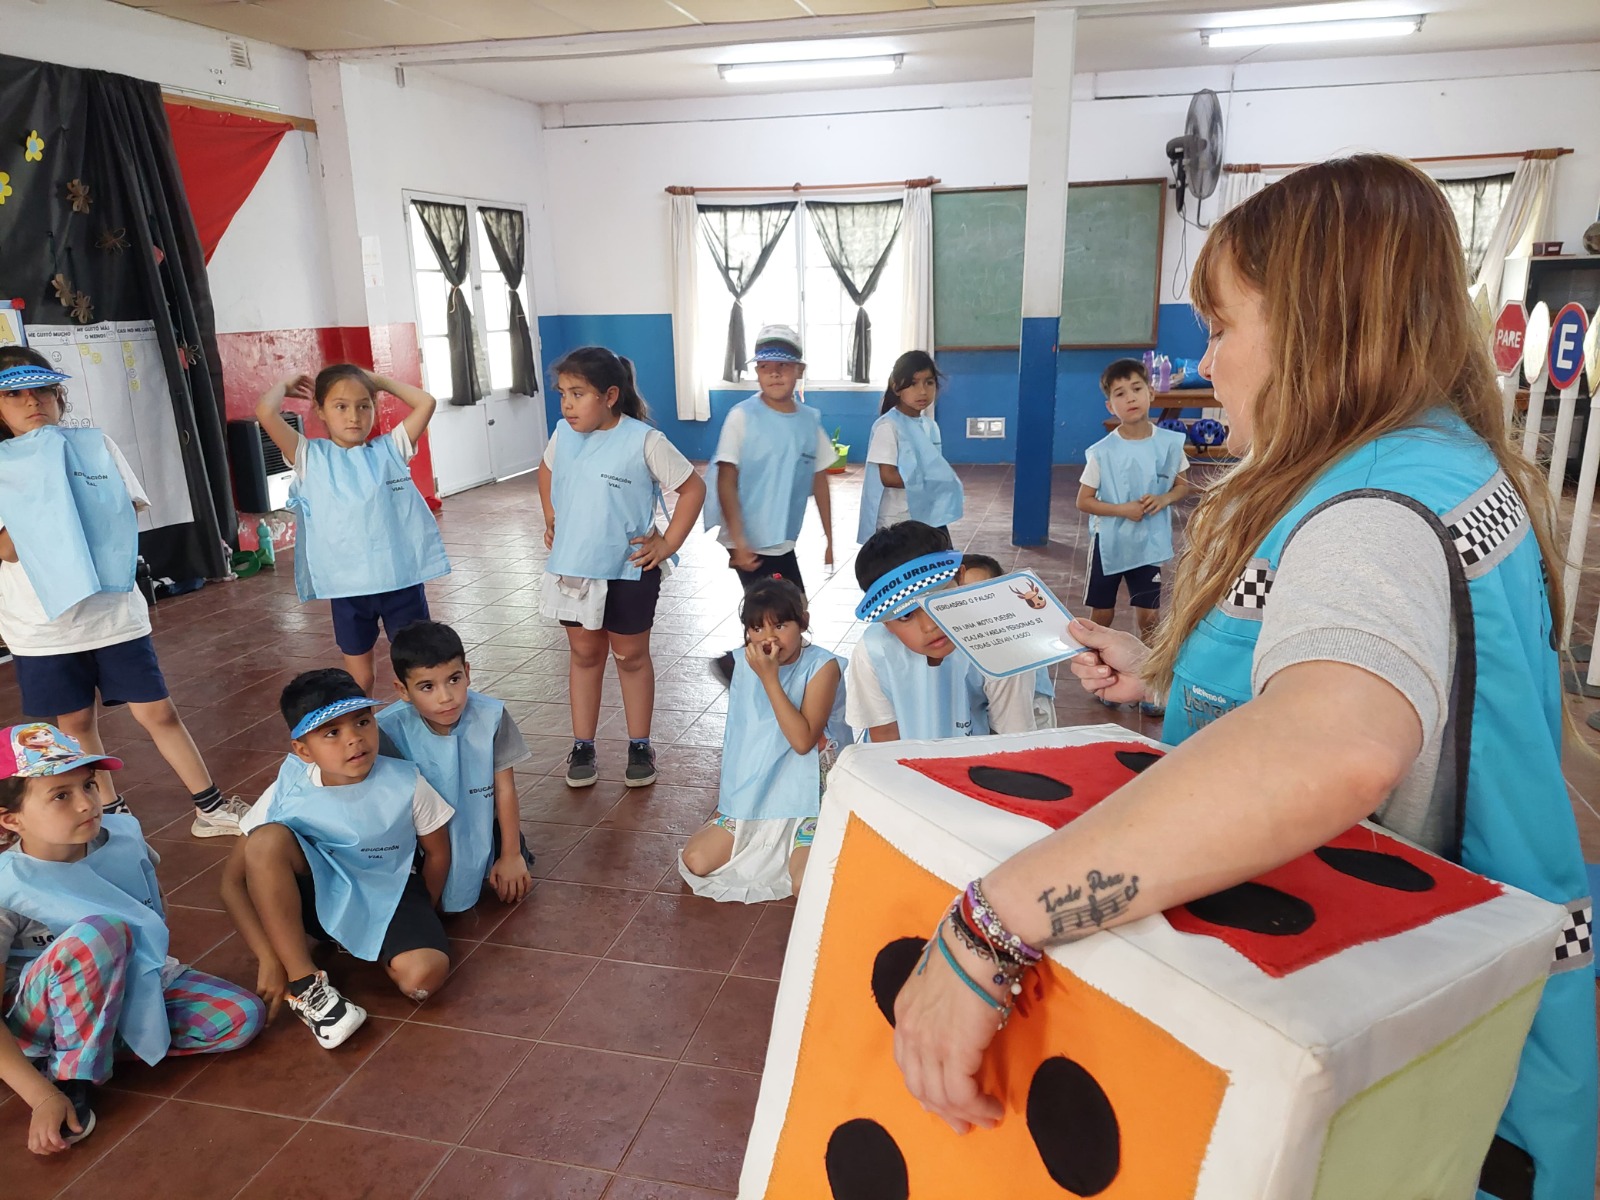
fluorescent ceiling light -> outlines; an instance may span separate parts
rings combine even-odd
[[[830,59],[786,61],[719,65],[718,70],[722,79],[728,82],[759,82],[804,80],[891,74],[901,66],[903,55],[891,55]]]
[[[1223,28],[1200,31],[1201,44],[1214,47],[1258,46],[1271,44],[1324,42],[1406,36],[1420,31],[1425,17],[1417,15],[1395,18],[1305,22],[1245,27]]]

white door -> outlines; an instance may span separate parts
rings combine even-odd
[[[512,395],[486,400],[489,451],[493,477],[502,480],[533,470],[538,464],[546,443],[544,424],[545,410],[542,398]]]
[[[458,406],[440,403],[429,426],[435,475],[439,496],[447,496],[489,482],[494,478],[489,445],[486,405]]]

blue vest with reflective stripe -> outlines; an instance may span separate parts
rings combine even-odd
[[[931,416],[912,418],[895,408],[879,417],[875,425],[889,422],[894,424],[897,440],[896,466],[902,478],[910,518],[938,528],[960,520],[964,510],[964,494],[961,482],[943,454],[939,427]],[[865,543],[877,528],[884,488],[876,463],[868,463],[864,476],[857,542]]]
[[[1181,648],[1167,709],[1163,740],[1176,745],[1209,722],[1250,699],[1253,652],[1283,549],[1307,515],[1341,499],[1377,495],[1405,504],[1429,520],[1448,547],[1457,648],[1450,712],[1435,794],[1450,798],[1440,853],[1479,873],[1567,907],[1569,916],[1498,1134],[1531,1154],[1536,1166],[1535,1200],[1561,1200],[1590,1194],[1594,1184],[1597,1114],[1595,1002],[1590,931],[1592,908],[1576,826],[1560,766],[1562,723],[1558,659],[1540,552],[1522,501],[1484,444],[1456,416],[1440,413],[1423,427],[1385,436],[1352,452],[1329,468],[1272,529],[1223,603],[1206,616]]]
[[[1185,459],[1184,436],[1176,431],[1154,427],[1149,438],[1129,441],[1113,431],[1089,448],[1101,470],[1095,497],[1104,503],[1121,504],[1138,500],[1142,495],[1158,495],[1173,488]],[[1139,521],[1118,517],[1091,516],[1090,529],[1098,540],[1103,572],[1110,577],[1138,567],[1163,563],[1174,556],[1171,509],[1164,509]]]
[[[389,433],[357,447],[344,449],[327,439],[306,439],[300,450],[307,458],[291,489],[288,506],[297,513],[295,579],[300,601],[374,595],[410,587],[447,574],[450,568],[436,521],[416,487],[408,467]]]
[[[71,428],[44,426],[18,437],[0,441],[0,518],[15,543],[18,559],[48,618],[52,621],[86,598],[100,592],[130,592],[134,585],[138,545],[137,514],[102,430],[93,427]]]
[[[925,657],[913,653],[881,623],[867,627],[859,643],[868,656],[881,689],[893,707],[900,737],[906,740],[929,740],[990,734],[988,696],[984,689],[984,677],[966,654],[955,650],[937,665],[930,665]]]
[[[781,413],[768,406],[758,394],[741,402],[734,410],[743,413],[744,429],[737,467],[739,499],[746,543],[756,551],[796,540],[803,522],[807,497],[812,493],[814,475],[819,468],[817,453],[821,420],[817,411],[799,402],[794,413]],[[702,515],[703,527],[710,530],[723,524],[717,488],[718,462],[707,471],[707,496]]]
[[[630,541],[650,532],[661,493],[646,464],[644,449],[650,425],[623,415],[614,428],[579,434],[569,426],[561,428],[555,442],[555,457],[550,481],[557,528],[547,566],[555,574],[602,580],[641,578],[641,570],[628,559],[636,550]]]

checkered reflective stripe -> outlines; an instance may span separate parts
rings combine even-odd
[[[1448,531],[1464,565],[1470,569],[1492,557],[1529,519],[1526,507],[1509,479],[1500,475],[1498,484],[1468,509],[1449,520]]]
[[[1259,620],[1272,587],[1276,572],[1265,559],[1253,559],[1248,564],[1223,601],[1220,607],[1229,615],[1246,619]]]
[[[1568,914],[1555,947],[1552,972],[1561,972],[1592,964],[1593,958],[1593,908],[1591,899],[1586,898],[1568,906]]]
[[[959,571],[959,560],[955,560],[948,568],[929,573],[907,583],[887,596],[865,614],[858,614],[859,619],[875,622],[886,614],[893,615],[898,606],[910,597],[955,578]]]

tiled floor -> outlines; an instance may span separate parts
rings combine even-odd
[[[710,539],[696,536],[664,590],[654,637],[660,784],[629,793],[620,782],[626,742],[614,681],[607,684],[600,744],[602,783],[583,792],[566,789],[558,771],[569,745],[565,635],[536,611],[542,525],[532,477],[450,498],[440,521],[456,570],[430,592],[436,616],[455,625],[469,646],[476,687],[506,700],[535,754],[518,772],[525,834],[538,856],[534,893],[515,910],[488,904],[451,922],[456,972],[440,994],[419,1007],[400,997],[375,968],[341,957],[329,962],[335,978],[374,1015],[341,1051],[323,1052],[287,1013],[244,1051],[121,1069],[97,1105],[100,1126],[72,1152],[44,1160],[25,1152],[26,1107],[12,1097],[0,1103],[0,1195],[9,1200],[85,1195],[182,1200],[378,1197],[685,1200],[733,1194],[756,1094],[792,906],[721,906],[688,896],[673,867],[675,851],[713,808],[725,699],[704,660],[737,642],[736,581]],[[160,604],[156,640],[175,697],[223,788],[253,796],[267,784],[287,747],[275,696],[296,671],[337,662],[325,605],[297,605],[288,562],[273,572]],[[220,909],[216,883],[229,843],[187,837],[189,801],[136,725],[122,712],[104,720],[107,743],[125,758],[124,790],[162,857],[176,955],[245,985],[255,982],[252,960]],[[1024,551],[1010,546],[1010,469],[964,468],[969,516],[956,528],[958,543],[1035,570],[1071,604],[1081,589],[1084,522],[1072,506],[1077,470],[1057,469],[1051,547]],[[840,561],[826,577],[814,518],[799,552],[810,586],[815,640],[846,651],[859,634],[851,561],[860,472],[854,470],[833,488]],[[1600,758],[1573,755],[1570,770],[1588,857],[1600,858]],[[1106,711],[1064,686],[1058,709],[1062,724],[1105,721]],[[21,716],[10,667],[0,667],[0,722]],[[1580,629],[1593,621],[1594,597],[1580,611]]]

